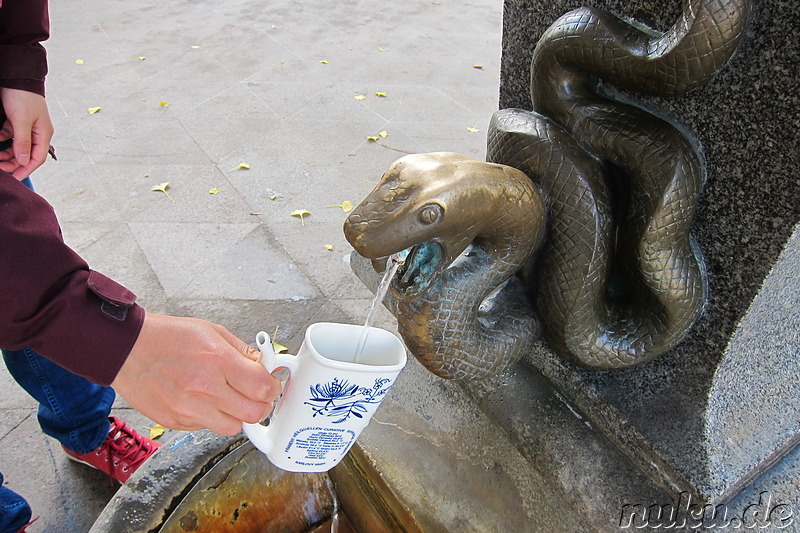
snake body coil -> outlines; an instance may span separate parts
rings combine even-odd
[[[662,35],[595,9],[581,8],[562,16],[546,31],[533,52],[531,90],[533,110],[503,109],[491,118],[487,160],[519,169],[542,189],[547,207],[546,239],[526,284],[533,296],[546,342],[560,355],[578,364],[598,368],[621,368],[643,363],[675,346],[699,316],[707,296],[701,258],[689,232],[705,174],[695,145],[679,128],[641,108],[606,97],[602,84],[658,96],[675,96],[706,84],[731,56],[742,35],[747,18],[748,0],[689,0],[679,20]],[[448,198],[447,211],[468,213],[492,238],[478,234],[471,236],[478,251],[443,270],[441,258],[431,257],[436,268],[425,271],[423,252],[411,271],[426,281],[413,283],[422,290],[395,293],[404,307],[398,307],[398,324],[409,349],[438,375],[451,378],[482,377],[515,361],[531,344],[522,342],[506,345],[505,340],[520,333],[492,326],[487,301],[507,316],[531,316],[519,299],[498,294],[488,301],[486,296],[507,278],[509,252],[494,245],[500,230],[514,234],[535,233],[528,245],[536,246],[542,232],[530,226],[541,217],[534,205],[510,224],[482,223],[476,210],[476,186],[461,178]],[[423,237],[400,231],[383,239],[380,253],[361,236],[379,225],[402,225],[399,210],[375,212],[374,192],[350,217],[369,224],[345,224],[345,232],[358,253],[375,258],[415,245],[429,251],[432,239],[446,247],[449,240],[464,240],[457,227]],[[412,192],[395,200],[420,207],[430,200],[425,186],[415,186]],[[473,294],[461,296],[460,313],[439,306],[454,287]],[[412,163],[404,168],[407,178],[424,184],[427,165]],[[477,272],[499,270],[506,276],[490,281],[485,275],[476,283]],[[470,335],[479,329],[491,340],[478,346]],[[453,337],[466,335],[471,340],[454,353]],[[506,210],[504,195],[496,195],[494,212]],[[485,182],[479,166],[473,167],[475,183]],[[524,269],[530,255],[525,257],[510,270]],[[528,320],[530,338],[537,332]]]

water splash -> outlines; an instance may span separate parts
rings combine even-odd
[[[329,475],[325,475],[325,482],[332,499],[332,509],[330,523],[330,533],[338,533],[340,518],[340,506],[333,482]]]
[[[382,304],[391,282],[398,268],[405,262],[410,250],[404,250],[389,257],[387,261],[387,267],[382,280],[376,292],[371,306],[366,318],[365,325],[361,333],[354,353],[353,362],[357,363],[361,363],[361,357],[371,328],[381,304]]]

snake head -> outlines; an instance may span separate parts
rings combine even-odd
[[[470,172],[471,159],[452,153],[412,154],[399,159],[387,170],[374,190],[349,216],[344,224],[345,237],[359,254],[372,260],[376,270],[381,271],[388,256],[409,248],[411,252],[392,282],[393,293],[399,298],[410,298],[422,292],[441,276],[442,272],[467,248],[475,236],[473,212],[455,211],[448,209],[455,195],[464,196],[464,187],[459,187],[461,179]]]

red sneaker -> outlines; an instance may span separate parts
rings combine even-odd
[[[97,449],[84,454],[78,454],[65,448],[68,458],[74,461],[85,464],[108,474],[111,479],[120,483],[125,483],[134,472],[162,445],[140,434],[116,417],[109,417],[111,424],[107,438]]]
[[[33,524],[39,517],[37,516],[31,520],[25,525],[20,529],[16,532],[19,533],[26,533],[27,528]]]

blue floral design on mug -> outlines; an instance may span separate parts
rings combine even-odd
[[[341,380],[335,377],[331,382],[323,383],[310,387],[311,398],[303,404],[310,405],[314,412],[313,416],[322,415],[329,417],[339,417],[332,423],[340,423],[345,421],[351,416],[363,418],[362,413],[367,413],[367,404],[379,404],[391,387],[391,380],[387,378],[376,378],[374,385],[370,388],[350,384],[348,380]]]

